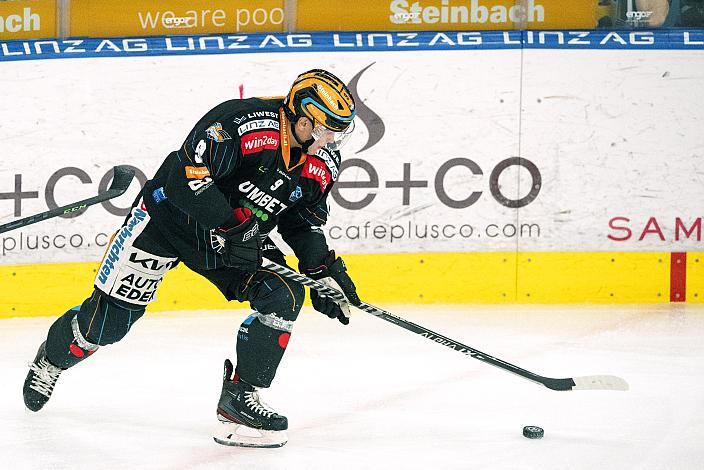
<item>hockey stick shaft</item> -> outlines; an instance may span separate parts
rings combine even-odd
[[[524,378],[552,389],[560,391],[586,389],[627,390],[628,386],[624,380],[618,377],[606,375],[559,379],[544,377],[449,338],[424,327],[394,315],[387,311],[362,301],[357,308],[384,320],[417,334],[441,345]],[[301,274],[285,266],[280,265],[265,258],[262,266],[334,299],[340,301],[347,301],[343,293],[324,284]]]
[[[109,188],[104,192],[96,196],[67,205],[55,208],[48,211],[37,214],[0,225],[0,233],[6,232],[45,220],[58,216],[65,215],[114,198],[123,194],[129,186],[135,174],[134,169],[128,166],[120,165],[113,168],[113,180]]]

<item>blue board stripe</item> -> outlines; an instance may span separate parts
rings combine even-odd
[[[458,50],[543,49],[704,50],[704,30],[673,29],[669,30],[651,30],[515,31],[360,32],[275,33],[143,37],[83,38],[0,41],[0,61],[9,61],[64,58],[158,56],[287,52],[376,51]]]

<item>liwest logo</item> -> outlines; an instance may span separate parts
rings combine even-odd
[[[32,13],[31,8],[29,7],[24,7],[22,15],[16,14],[8,15],[5,17],[0,16],[0,33],[5,32],[14,33],[22,31],[28,32],[29,31],[39,31],[41,27],[41,19],[39,13]]]
[[[273,131],[262,131],[245,135],[241,140],[241,147],[244,155],[260,152],[267,149],[270,150],[276,150],[279,145],[279,132]]]

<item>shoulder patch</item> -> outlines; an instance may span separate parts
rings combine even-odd
[[[315,156],[321,159],[325,163],[328,168],[330,172],[332,177],[332,181],[336,181],[339,173],[339,168],[341,159],[339,153],[333,150],[328,149],[324,147],[317,151]]]
[[[221,123],[217,122],[206,129],[206,134],[208,138],[217,142],[223,142],[232,138],[223,128]]]
[[[314,180],[320,184],[321,192],[325,192],[331,181],[331,172],[326,164],[318,158],[309,155],[304,165],[301,175],[302,177]]]
[[[292,192],[289,198],[290,203],[291,202],[295,202],[299,200],[302,196],[303,195],[301,187],[298,184],[295,189]]]

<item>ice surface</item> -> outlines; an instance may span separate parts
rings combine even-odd
[[[283,469],[701,469],[704,454],[704,306],[663,304],[655,306],[492,306],[440,307],[382,306],[393,313],[531,371],[550,377],[604,374],[620,375],[630,383],[629,392],[595,391],[556,392],[443,347],[360,311],[347,328],[305,308],[298,322],[273,387],[262,394],[264,400],[290,419],[289,443],[281,449],[247,449],[219,446],[211,438],[224,358],[234,355],[234,335],[247,310],[146,315],[123,341],[102,350],[61,377],[52,400],[39,414],[25,411],[20,394],[27,367],[53,318],[0,320],[0,467],[20,469]],[[526,424],[545,428],[544,440],[528,440],[521,435]]]

